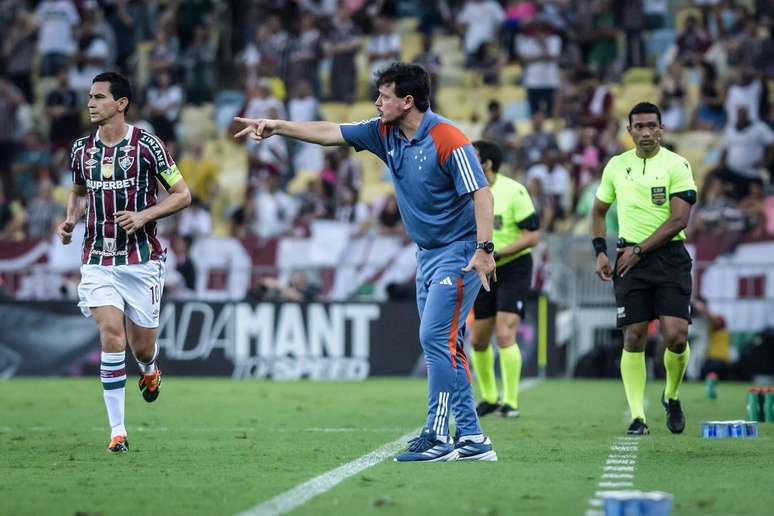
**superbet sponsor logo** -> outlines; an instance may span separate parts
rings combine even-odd
[[[88,188],[96,190],[113,190],[124,189],[129,188],[134,186],[135,182],[135,178],[127,178],[127,179],[112,181],[98,181],[87,179],[86,184]]]

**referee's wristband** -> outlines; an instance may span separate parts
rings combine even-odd
[[[592,243],[595,253],[595,257],[602,253],[607,254],[607,246],[606,239],[601,237],[596,238],[592,239]]]

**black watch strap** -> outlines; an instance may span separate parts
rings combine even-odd
[[[481,249],[490,254],[494,253],[494,246],[493,242],[488,240],[489,241],[478,242],[476,246],[476,249]]]

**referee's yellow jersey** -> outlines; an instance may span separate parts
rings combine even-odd
[[[600,201],[610,204],[617,199],[618,211],[619,237],[631,243],[640,243],[652,235],[671,216],[670,199],[676,193],[696,190],[689,161],[681,156],[662,147],[654,157],[642,159],[636,155],[636,148],[610,158],[604,170],[596,195]],[[681,230],[672,240],[684,240],[686,234]]]
[[[522,184],[502,174],[497,173],[495,182],[491,187],[494,203],[494,219],[492,241],[497,252],[517,240],[522,232],[518,225],[535,212],[535,208],[527,190]],[[495,265],[500,266],[513,261],[517,258],[530,252],[532,248],[527,248],[517,253],[498,259]]]

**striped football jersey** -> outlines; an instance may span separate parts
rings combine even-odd
[[[156,203],[158,198],[157,179],[167,190],[182,178],[173,160],[161,141],[154,135],[144,130],[130,125],[124,139],[115,146],[107,146],[99,139],[99,131],[74,141],[71,153],[71,169],[74,183],[85,186],[87,190],[87,205],[85,217],[85,235],[81,263],[111,266],[142,263],[161,258],[165,252],[156,236],[156,224],[153,220],[130,236],[116,222],[115,212],[124,210],[139,212]]]

